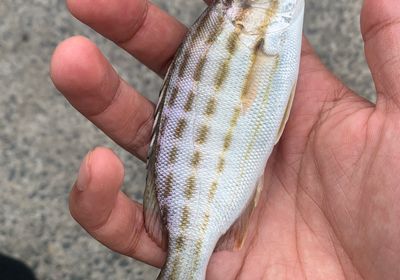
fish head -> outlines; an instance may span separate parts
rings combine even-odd
[[[294,22],[297,17],[303,13],[304,9],[304,0],[223,0],[228,12],[226,13],[234,25],[240,25],[243,29],[244,33],[255,35],[278,32],[283,32]]]

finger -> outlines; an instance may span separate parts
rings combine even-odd
[[[152,128],[154,105],[128,85],[121,79],[109,63],[94,44],[84,37],[73,37],[61,43],[55,50],[51,63],[51,77],[56,87],[68,100],[73,106],[120,145],[143,160],[146,156],[148,143],[150,139]]]
[[[123,166],[121,162],[113,152],[105,148],[98,148],[88,154],[83,161],[79,171],[78,179],[71,192],[69,203],[71,215],[87,232],[100,242],[112,250],[134,258],[152,265],[160,267],[163,263],[165,258],[165,254],[150,238],[147,234],[143,226],[142,206],[132,201],[124,194],[120,190],[123,180]]]
[[[177,20],[146,0],[95,1],[89,0],[83,0],[79,1],[71,0],[67,0],[68,7],[73,15],[78,19],[113,41],[126,50],[148,67],[161,75],[165,74],[168,66],[183,38],[187,30],[185,26]]]
[[[365,49],[367,61],[374,79],[378,95],[377,104],[377,108],[382,108],[389,109],[393,108],[400,109],[400,84],[398,78],[400,74],[400,12],[398,0],[365,0],[361,17],[361,27],[363,36],[365,43]]]

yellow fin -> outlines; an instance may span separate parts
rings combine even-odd
[[[284,129],[289,118],[290,113],[294,98],[296,89],[296,83],[294,83],[294,85],[292,87],[291,93],[289,97],[285,112],[276,137],[275,143],[276,145],[279,141],[284,131]]]
[[[246,239],[250,219],[254,210],[258,203],[263,186],[264,180],[264,176],[261,176],[257,182],[257,186],[255,190],[251,199],[241,215],[223,236],[219,240],[214,251],[233,250],[240,250],[242,247]]]

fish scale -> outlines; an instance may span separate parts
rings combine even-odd
[[[189,31],[167,74],[156,111],[154,130],[148,158],[148,173],[144,198],[144,214],[146,230],[153,240],[168,252],[167,259],[158,279],[204,279],[208,262],[214,250],[225,250],[240,249],[244,242],[248,223],[256,203],[266,162],[286,123],[297,79],[300,55],[304,0],[238,0],[224,1],[218,0],[208,7]]]

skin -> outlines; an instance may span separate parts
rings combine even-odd
[[[291,116],[284,134],[271,157],[266,170],[264,189],[256,211],[252,218],[247,240],[242,250],[235,252],[221,251],[212,256],[207,273],[209,279],[396,279],[400,272],[400,169],[400,54],[400,11],[397,0],[365,0],[361,18],[366,57],[374,79],[378,95],[376,105],[364,100],[349,89],[324,67],[305,38],[303,42],[302,57],[297,92]],[[82,37],[73,37],[61,43],[55,51],[51,64],[51,76],[55,85],[76,109],[132,154],[144,160],[151,132],[154,105],[123,81],[93,43]],[[123,165],[113,152],[105,148],[96,148],[85,157],[70,196],[70,210],[72,215],[91,235],[110,249],[158,267],[162,266],[166,254],[151,241],[143,227],[142,206],[128,198],[120,189],[123,179]],[[164,75],[174,53],[187,30],[182,24],[145,0],[94,1],[86,0],[68,0],[67,4],[73,15],[119,45],[160,75]]]

